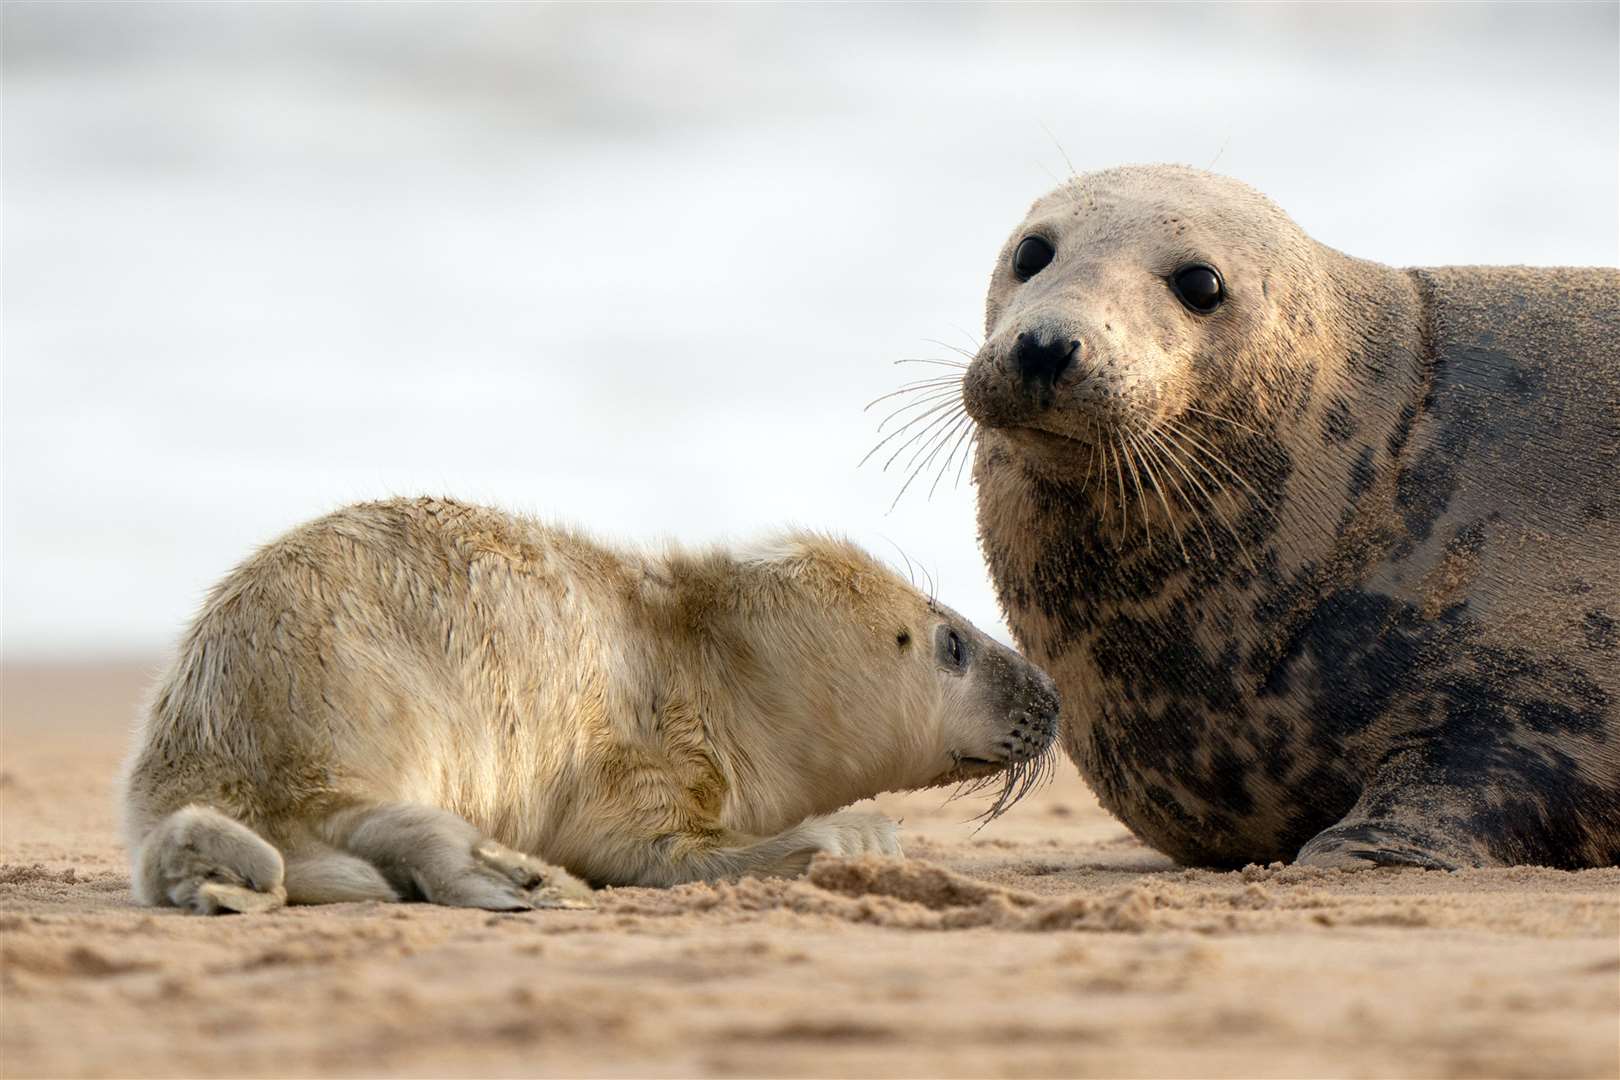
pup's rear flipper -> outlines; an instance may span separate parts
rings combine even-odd
[[[286,857],[285,883],[288,902],[292,904],[318,904],[367,901],[396,902],[401,898],[374,866],[362,859],[315,842],[306,842]]]
[[[134,891],[139,902],[157,906],[167,905],[185,908],[196,914],[250,913],[271,910],[286,903],[283,860],[277,849],[247,826],[207,806],[191,805],[174,812],[157,824],[145,838],[134,858]]]

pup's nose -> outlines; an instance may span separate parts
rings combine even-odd
[[[1033,384],[1049,390],[1059,377],[1069,366],[1080,347],[1079,340],[1059,340],[1028,332],[1022,332],[1017,336],[1012,357],[1025,384]]]
[[[1033,696],[1039,707],[1055,721],[1061,710],[1061,700],[1055,681],[1045,672],[1037,669]]]

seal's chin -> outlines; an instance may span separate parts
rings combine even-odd
[[[984,758],[952,754],[952,767],[936,778],[928,782],[927,787],[952,786],[981,780],[995,775],[1008,767],[1008,763],[1004,761],[995,761]]]
[[[1068,472],[1086,468],[1088,462],[1094,460],[1093,443],[1081,438],[1035,426],[1019,425],[994,429],[1019,456],[1054,472]]]
[[[1010,758],[999,760],[953,754],[953,767],[926,786],[930,787],[953,786],[957,789],[948,801],[994,788],[995,792],[989,807],[976,817],[982,824],[994,819],[1051,776],[1054,744],[1049,730],[1034,748],[1016,753]]]
[[[1066,434],[1052,431],[1045,428],[1025,425],[1001,429],[1006,436],[1016,442],[1057,452],[1071,452],[1078,448],[1090,446],[1089,442],[1080,438]]]

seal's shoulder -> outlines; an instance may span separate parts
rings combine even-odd
[[[1620,374],[1620,270],[1602,267],[1471,266],[1414,269],[1430,297],[1436,350],[1463,347],[1484,347],[1529,358],[1572,357]]]

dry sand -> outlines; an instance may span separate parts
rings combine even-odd
[[[1620,1064],[1620,870],[1327,873],[1275,867],[1228,874],[1181,870],[1137,843],[1098,807],[1073,770],[980,833],[961,822],[973,810],[932,793],[878,800],[905,823],[909,862],[819,860],[807,880],[603,892],[600,911],[501,915],[410,905],[346,905],[213,920],[133,907],[116,828],[114,780],[145,675],[139,668],[33,669],[6,669],[0,773],[0,1071],[6,1076],[314,1075],[1477,1076],[1616,1077]]]

